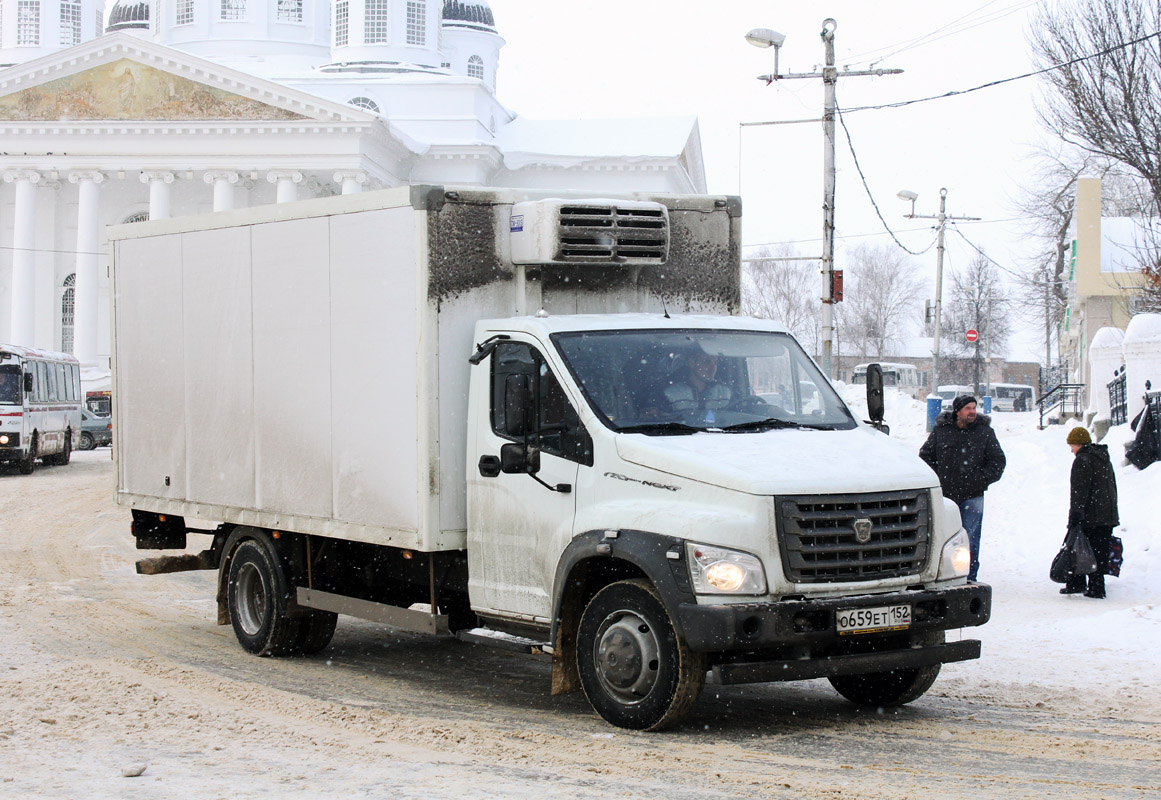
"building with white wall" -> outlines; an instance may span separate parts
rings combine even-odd
[[[109,354],[108,281],[103,230],[106,225],[418,183],[458,184],[595,191],[706,191],[696,119],[539,121],[518,116],[496,99],[496,82],[502,39],[486,0],[119,0],[103,28],[98,0],[0,0],[0,77],[0,341],[74,353],[86,364],[105,368]]]

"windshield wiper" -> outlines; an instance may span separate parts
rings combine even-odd
[[[617,433],[638,433],[655,434],[666,433],[689,434],[703,432],[707,429],[676,422],[658,422],[656,423],[647,423],[617,428]]]
[[[729,432],[736,432],[757,430],[780,429],[792,428],[799,429],[824,430],[831,430],[830,426],[800,423],[778,418],[766,418],[768,419],[750,421],[727,426],[720,429]]]

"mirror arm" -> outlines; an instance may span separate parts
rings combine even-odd
[[[543,480],[533,473],[527,473],[532,479],[551,491],[562,493],[571,493],[572,489],[571,484],[564,483],[560,483],[553,486]]]

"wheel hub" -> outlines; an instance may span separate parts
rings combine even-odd
[[[237,577],[238,616],[240,625],[246,634],[253,636],[259,633],[265,620],[267,607],[267,595],[262,578],[256,566],[250,563],[245,563],[240,568]]]
[[[659,645],[651,627],[646,621],[633,612],[621,611],[609,616],[601,627],[594,654],[600,681],[610,693],[623,700],[634,701],[645,697],[656,683],[659,660]]]

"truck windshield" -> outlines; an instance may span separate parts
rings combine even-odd
[[[782,428],[850,429],[857,423],[827,380],[793,338],[785,333],[691,329],[665,330],[598,331],[554,334],[553,340],[596,413],[614,430],[659,435],[678,435],[710,430],[741,433]]]
[[[20,405],[22,401],[21,391],[22,375],[22,367],[18,364],[0,364],[0,404],[11,404]]]

